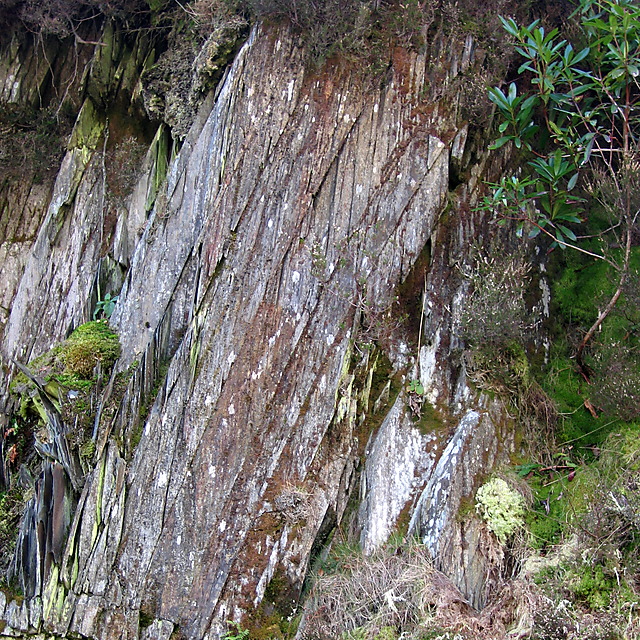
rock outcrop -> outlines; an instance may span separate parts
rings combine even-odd
[[[22,525],[16,576],[25,592],[24,602],[0,600],[6,635],[45,633],[97,638],[219,638],[224,621],[252,614],[274,580],[290,610],[295,608],[311,565],[338,526],[353,531],[367,552],[382,544],[399,523],[420,535],[437,561],[474,605],[481,606],[496,563],[476,552],[487,533],[478,522],[462,523],[457,515],[461,501],[512,446],[513,427],[499,402],[486,399],[468,387],[455,330],[465,284],[453,265],[489,233],[480,214],[472,210],[481,176],[490,174],[482,139],[471,130],[460,105],[460,86],[475,63],[473,38],[460,42],[437,35],[423,54],[396,49],[384,78],[336,63],[316,72],[305,71],[304,52],[288,30],[257,26],[204,104],[181,145],[174,145],[164,123],[153,134],[149,120],[135,129],[139,142],[148,145],[135,186],[124,202],[109,202],[108,147],[123,130],[116,128],[117,107],[140,104],[139,75],[151,50],[142,43],[97,48],[89,68],[88,90],[44,215],[35,215],[30,223],[39,233],[19,265],[3,261],[7,317],[1,346],[6,370],[46,351],[91,316],[99,292],[120,295],[109,324],[118,332],[123,352],[110,378],[101,383],[89,470],[76,487],[59,459],[48,461]],[[57,536],[51,545],[35,543],[39,526]],[[450,193],[450,169],[466,180]],[[12,256],[18,246],[8,238],[1,250]],[[67,438],[74,425],[61,424],[56,433]],[[409,389],[410,380],[422,382],[424,395]],[[105,42],[121,42],[108,28]],[[4,407],[11,409],[7,377]]]

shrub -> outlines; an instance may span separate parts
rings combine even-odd
[[[17,19],[23,22],[29,30],[42,35],[50,34],[59,37],[65,37],[76,34],[81,23],[101,15],[109,17],[117,17],[130,23],[139,22],[149,15],[149,4],[143,0],[51,0],[44,2],[37,0],[0,0],[0,21],[5,24],[9,24]]]
[[[18,488],[13,488],[5,492],[0,492],[0,575],[5,575],[8,562],[11,558],[12,552],[15,546],[19,523],[24,506],[23,498]]]
[[[592,398],[593,403],[609,415],[618,416],[627,422],[640,417],[640,371],[636,354],[630,351],[627,344],[616,343],[605,347],[596,354],[596,368],[597,374],[594,378]]]
[[[502,256],[479,253],[470,265],[461,268],[462,275],[469,281],[471,290],[464,303],[460,318],[460,327],[461,337],[472,347],[483,350],[493,351],[497,348],[504,348],[514,342],[521,342],[528,331],[534,328],[536,322],[526,304],[525,298],[530,279],[531,266],[521,255],[511,256]]]
[[[26,171],[32,172],[34,181],[41,184],[47,177],[52,178],[64,153],[64,140],[71,131],[75,115],[70,105],[66,103],[56,110],[52,107],[36,109],[24,104],[0,104],[0,123],[3,133],[0,143],[0,178],[8,177],[13,180],[23,177]]]
[[[354,553],[344,556],[333,572],[318,575],[310,595],[309,612],[304,632],[306,638],[330,638],[351,637],[374,638],[380,634],[385,637],[388,628],[408,629],[414,627],[429,614],[430,603],[428,598],[423,597],[435,571],[427,550],[419,545],[411,545],[392,554],[383,550],[369,557]]]
[[[126,200],[131,194],[140,175],[141,164],[148,147],[141,143],[133,136],[127,136],[118,142],[106,153],[105,162],[106,167],[107,197],[115,206],[124,206]]]

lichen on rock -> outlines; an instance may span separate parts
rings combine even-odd
[[[490,529],[502,544],[506,543],[509,537],[525,523],[523,519],[525,503],[521,494],[512,488],[504,479],[498,477],[489,481],[480,487],[476,495],[476,511],[485,521]]]

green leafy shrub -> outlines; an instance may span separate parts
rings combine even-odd
[[[481,208],[495,213],[501,222],[516,223],[519,236],[527,232],[530,238],[544,237],[551,247],[569,248],[606,264],[613,276],[612,293],[603,307],[592,304],[592,319],[575,350],[575,359],[581,374],[588,379],[590,371],[584,359],[585,349],[617,304],[629,278],[640,210],[638,200],[640,177],[638,135],[640,131],[638,77],[640,66],[640,9],[633,0],[580,0],[571,21],[575,43],[564,40],[557,29],[546,31],[538,19],[527,26],[520,25],[512,18],[502,18],[505,31],[512,37],[522,61],[517,73],[526,76],[526,83],[511,82],[505,92],[498,86],[488,91],[500,114],[499,137],[491,147],[496,150],[510,143],[520,151],[523,162],[516,172],[493,185]],[[609,220],[608,224],[591,226],[590,210],[599,209]]]

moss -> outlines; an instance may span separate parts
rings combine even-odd
[[[582,565],[579,574],[575,576],[574,582],[570,584],[570,589],[580,601],[584,602],[590,609],[595,610],[608,607],[611,602],[611,594],[616,585],[615,579],[606,577],[602,566],[598,565],[594,567],[586,565]]]
[[[77,147],[91,149],[96,149],[102,136],[104,129],[104,124],[102,120],[95,109],[90,99],[85,100],[70,138],[68,148],[72,149]]]
[[[450,425],[450,419],[447,413],[443,411],[426,400],[421,405],[419,416],[414,416],[414,426],[419,430],[421,434],[426,435],[433,433],[442,433],[449,429]]]
[[[543,370],[540,379],[542,386],[557,404],[563,418],[560,424],[559,438],[583,448],[583,454],[590,447],[601,444],[611,430],[619,428],[611,421],[619,418],[626,420],[633,419],[638,411],[639,380],[636,354],[639,338],[640,309],[638,305],[636,272],[640,266],[640,248],[634,247],[631,263],[631,279],[628,289],[624,291],[615,308],[589,343],[585,356],[589,371],[589,382],[577,372],[573,358],[575,346],[596,318],[599,310],[609,301],[618,283],[618,276],[606,262],[593,260],[574,251],[551,263],[551,275],[553,283],[552,330],[555,334],[549,366]],[[584,405],[586,399],[595,407],[600,418],[594,417]],[[597,212],[591,216],[590,225],[598,229]],[[614,259],[617,250],[612,251]]]
[[[251,640],[283,640],[293,638],[296,633],[300,618],[293,615],[297,599],[297,590],[292,587],[282,570],[277,570],[267,586],[263,600],[258,608],[245,622]]]
[[[120,354],[120,346],[117,334],[102,319],[84,324],[77,328],[65,342],[59,355],[65,367],[62,374],[74,376],[84,380],[91,379],[95,367],[99,362],[104,372],[110,370]]]
[[[146,212],[150,212],[155,202],[157,195],[164,180],[168,169],[169,147],[170,137],[167,128],[162,124],[158,129],[156,134],[151,144],[150,152],[154,159],[154,170],[150,187],[145,205]]]
[[[390,626],[386,626],[381,628],[379,633],[375,636],[374,640],[397,640],[398,634],[395,628]]]
[[[91,459],[95,452],[96,446],[94,440],[87,440],[80,448],[79,452],[81,457],[87,459]]]
[[[139,612],[139,629],[145,629],[152,624],[154,620],[154,616],[148,612],[141,609]]]
[[[463,497],[461,498],[457,514],[457,520],[460,522],[464,522],[473,514],[475,514],[475,505],[474,500],[469,497]]]

